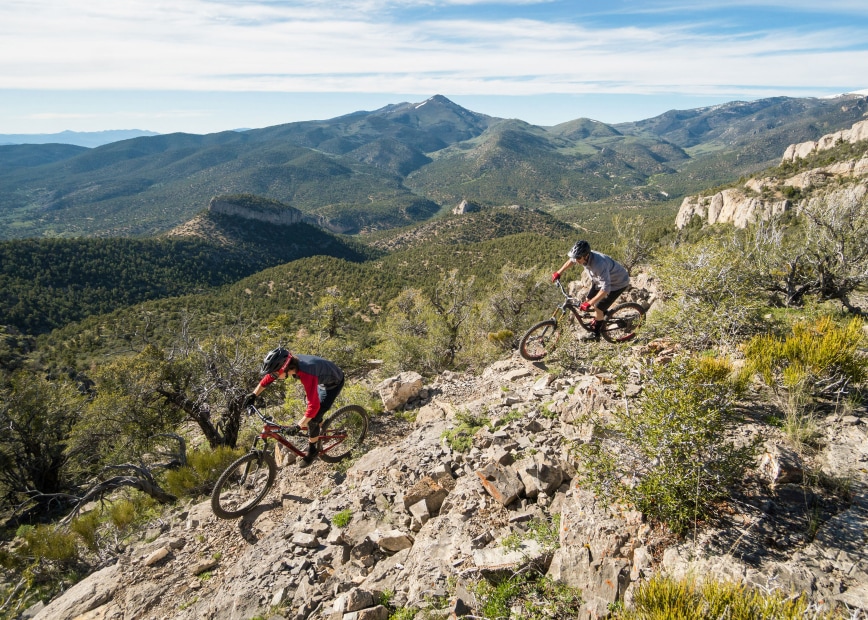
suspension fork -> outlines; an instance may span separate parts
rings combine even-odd
[[[566,304],[562,304],[555,308],[551,318],[557,323],[559,324],[561,319],[562,319],[566,312]]]

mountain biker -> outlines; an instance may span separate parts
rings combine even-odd
[[[568,253],[568,259],[561,268],[552,274],[552,282],[557,281],[565,270],[577,263],[583,266],[588,272],[592,282],[592,286],[580,308],[584,312],[594,307],[595,311],[594,327],[597,337],[605,315],[605,312],[612,304],[630,285],[629,275],[625,268],[609,256],[592,250],[589,243],[584,240],[578,240]]]
[[[243,403],[245,409],[255,401],[265,388],[277,379],[283,379],[293,376],[301,382],[305,392],[307,408],[298,425],[301,430],[308,432],[309,445],[306,456],[300,460],[299,467],[303,468],[309,466],[318,453],[318,443],[321,422],[325,413],[329,410],[344,386],[344,373],[336,364],[323,358],[311,355],[295,355],[285,348],[279,347],[269,352],[264,359],[260,371],[263,377],[252,393],[246,396]]]

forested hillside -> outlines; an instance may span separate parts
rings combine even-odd
[[[211,238],[132,239],[128,238],[94,239],[28,239],[0,242],[0,286],[4,293],[0,301],[0,324],[14,327],[27,334],[43,333],[90,316],[103,314],[150,299],[158,299],[198,292],[236,281],[268,267],[314,255],[330,255],[350,261],[363,260],[377,254],[350,239],[344,239],[303,223],[281,226],[205,213],[200,221],[201,226],[210,225]]]
[[[254,130],[203,135],[173,134],[124,140],[68,156],[57,152],[57,145],[8,146],[1,157],[16,164],[0,168],[0,236],[11,238],[43,236],[119,236],[160,234],[188,220],[215,195],[246,193],[273,199],[319,217],[334,232],[353,233],[406,226],[429,219],[465,198],[490,206],[516,205],[553,211],[589,204],[645,204],[672,200],[711,186],[727,183],[771,164],[787,143],[812,140],[829,131],[846,127],[861,118],[866,106],[864,97],[848,95],[832,99],[771,99],[686,111],[674,111],[646,121],[609,126],[582,118],[547,129],[515,120],[498,119],[464,109],[440,95],[416,104],[399,104],[371,112],[358,112],[330,120],[295,123]]]
[[[351,329],[353,341],[370,344],[376,322],[390,302],[406,289],[416,289],[430,293],[454,269],[465,279],[474,279],[473,296],[477,297],[501,282],[505,267],[530,271],[539,285],[545,281],[545,272],[558,268],[575,238],[565,230],[558,236],[521,233],[481,242],[459,243],[447,238],[442,244],[437,239],[366,262],[352,262],[324,256],[305,258],[265,270],[214,291],[156,300],[104,315],[93,316],[55,331],[41,340],[45,350],[61,353],[62,365],[87,365],[87,361],[127,350],[131,339],[170,347],[180,330],[199,339],[229,329],[240,322],[255,328],[259,338],[268,338],[269,326],[280,326],[273,338],[282,339],[317,328],[323,320],[321,304],[328,297],[341,307],[344,329]],[[356,356],[364,356],[364,349],[357,349]]]

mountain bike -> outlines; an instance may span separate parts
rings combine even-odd
[[[252,405],[247,410],[248,415],[255,414],[261,419],[263,426],[250,451],[229,465],[219,477],[211,494],[211,508],[218,518],[233,519],[249,513],[260,503],[272,486],[276,477],[277,463],[267,440],[273,439],[287,450],[302,458],[307,455],[308,435],[296,425],[282,426]],[[360,405],[348,405],[338,409],[322,423],[318,444],[319,448],[318,456],[325,462],[334,463],[346,458],[365,438],[368,427],[368,415]]]
[[[597,333],[610,343],[621,343],[634,339],[637,330],[644,324],[646,309],[636,302],[628,302],[617,305],[608,310],[597,331],[594,321],[596,314],[592,311],[582,311],[580,307],[581,301],[569,295],[564,288],[560,280],[555,281],[565,299],[555,310],[551,318],[540,322],[529,328],[520,341],[519,352],[524,359],[531,361],[540,360],[555,349],[563,331],[568,331],[571,323],[576,322],[585,330],[596,335]]]

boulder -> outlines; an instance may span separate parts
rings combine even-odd
[[[407,403],[410,399],[415,397],[421,392],[423,382],[422,377],[419,373],[409,371],[401,373],[393,377],[386,379],[377,385],[376,389],[380,396],[384,404],[385,409],[392,412]]]

